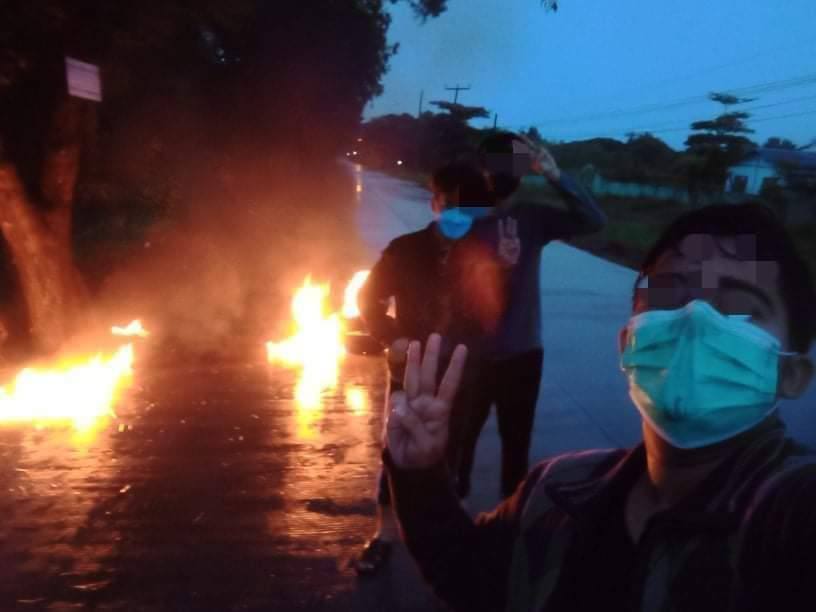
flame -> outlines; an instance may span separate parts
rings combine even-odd
[[[127,337],[136,337],[145,338],[149,336],[149,332],[144,329],[140,320],[137,319],[132,321],[126,326],[122,327],[118,326],[114,326],[111,328],[111,332],[114,336]]]
[[[357,306],[357,294],[369,275],[369,270],[361,270],[354,274],[344,291],[344,303],[341,313],[331,313],[327,304],[330,291],[328,284],[314,284],[308,276],[295,292],[291,306],[295,327],[294,334],[282,342],[266,342],[267,358],[269,362],[300,369],[300,375],[294,392],[297,408],[297,436],[303,439],[312,439],[316,437],[315,426],[321,418],[323,409],[322,401],[325,391],[337,389],[340,363],[345,355],[344,336],[346,329],[346,321],[360,315]],[[354,415],[363,415],[369,412],[369,398],[361,388],[349,388],[344,390],[345,403]]]
[[[323,391],[337,387],[339,362],[345,353],[343,341],[343,325],[337,313],[327,314],[326,298],[330,295],[328,285],[315,285],[308,276],[295,294],[292,303],[292,311],[296,327],[296,334],[281,342],[268,342],[266,346],[268,362],[278,362],[290,367],[298,367],[302,370],[295,392],[295,397],[299,408],[298,417],[305,437],[310,437],[307,433],[318,417],[321,409],[321,400]]]
[[[345,402],[347,407],[349,407],[352,413],[357,416],[361,416],[365,414],[369,411],[369,406],[368,397],[366,391],[362,388],[354,386],[345,389]]]
[[[49,367],[28,367],[20,371],[10,383],[0,387],[0,424],[32,423],[39,428],[70,425],[77,433],[77,441],[86,441],[99,423],[106,417],[116,417],[113,408],[121,393],[132,381],[134,350],[132,342],[121,346],[111,354],[68,358]],[[111,333],[116,336],[145,338],[149,335],[138,319],[124,327],[112,326]]]
[[[78,431],[87,432],[102,418],[108,416],[115,417],[113,406],[121,390],[131,380],[133,359],[133,346],[128,344],[121,347],[111,356],[96,355],[88,359],[73,359],[48,369],[26,368],[19,372],[12,383],[0,388],[0,423],[33,423],[40,427],[70,424]]]
[[[362,270],[355,273],[345,289],[344,296],[344,300],[342,312],[344,318],[351,319],[358,317],[360,314],[357,302],[357,298],[360,290],[370,274],[370,270]]]

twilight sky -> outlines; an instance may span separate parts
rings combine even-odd
[[[444,86],[471,85],[473,89],[459,93],[460,103],[484,106],[498,114],[498,126],[517,130],[535,124],[547,140],[570,140],[604,136],[622,139],[630,131],[650,131],[676,148],[682,147],[691,121],[714,117],[723,107],[705,99],[709,91],[730,91],[759,99],[742,106],[754,116],[748,121],[760,143],[770,136],[786,137],[801,145],[816,137],[816,0],[683,0],[561,0],[558,13],[544,12],[538,0],[449,0],[449,9],[439,18],[421,24],[403,2],[394,7],[389,39],[401,45],[384,80],[385,93],[366,108],[365,118],[390,113],[417,113],[420,91],[425,90],[424,102],[437,99],[452,100],[453,93]]]

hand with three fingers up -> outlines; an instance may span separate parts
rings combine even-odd
[[[439,361],[441,337],[437,334],[432,334],[427,341],[424,354],[420,342],[412,341],[409,346],[404,381],[404,390],[392,393],[389,402],[389,411],[386,432],[388,450],[395,465],[402,469],[419,469],[431,467],[443,461],[449,434],[449,421],[452,404],[460,384],[467,355],[467,348],[463,345],[457,346],[441,381],[437,386],[437,372]]]

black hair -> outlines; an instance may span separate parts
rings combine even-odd
[[[637,289],[642,281],[651,271],[661,256],[667,251],[676,250],[686,237],[693,234],[703,234],[718,237],[753,236],[750,252],[746,254],[751,260],[776,262],[779,267],[779,288],[788,318],[789,338],[792,348],[798,352],[807,352],[816,335],[816,291],[809,268],[797,249],[790,235],[774,213],[764,205],[752,201],[739,204],[723,204],[711,205],[682,215],[671,224],[653,245],[642,262],[633,295],[633,307],[637,298]]]
[[[526,144],[519,136],[511,132],[503,131],[497,131],[486,136],[479,145],[477,152],[477,156],[480,166],[489,172],[491,186],[497,200],[502,200],[512,195],[519,187],[521,183],[521,178],[515,175],[512,168],[513,143],[518,142]],[[505,159],[501,161],[497,161],[501,158]]]
[[[458,205],[470,205],[493,206],[493,195],[486,177],[477,165],[464,161],[456,161],[444,165],[438,168],[432,173],[431,180],[432,187],[448,196],[456,196]]]

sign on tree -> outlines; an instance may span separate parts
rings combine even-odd
[[[66,74],[68,86],[68,92],[72,96],[99,102],[102,100],[102,92],[100,75],[98,66],[72,58],[66,56]]]

